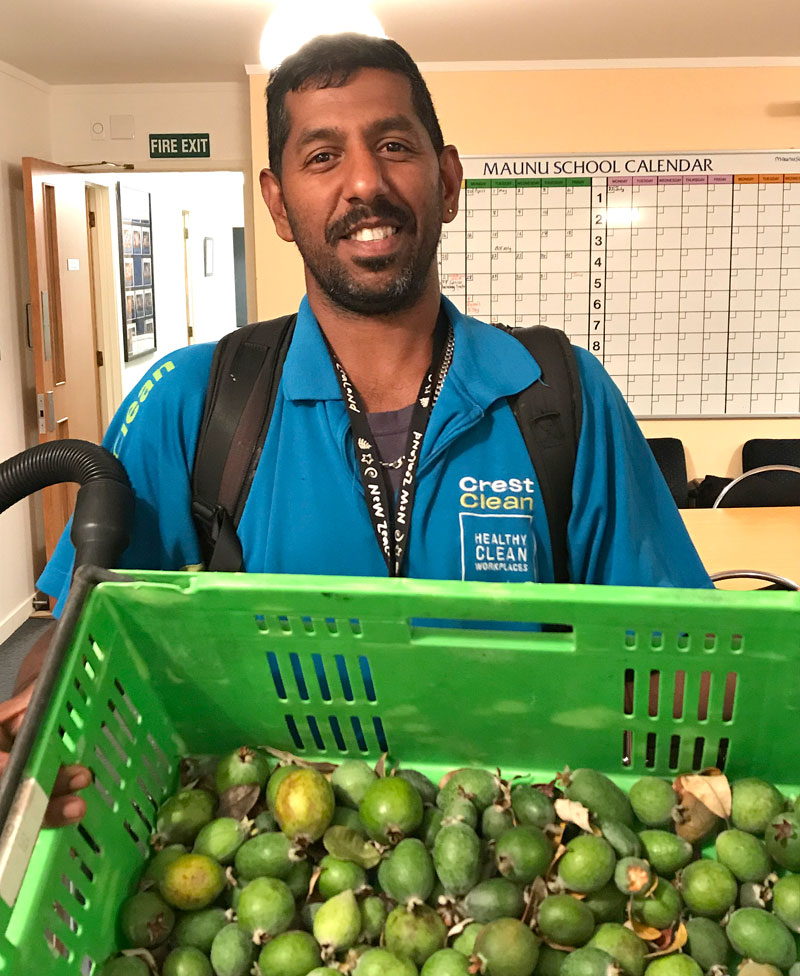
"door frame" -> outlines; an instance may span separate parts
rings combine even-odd
[[[112,218],[112,187],[104,183],[93,183],[87,178],[86,182],[88,239],[89,245],[93,313],[96,332],[96,345],[103,358],[103,365],[98,367],[98,377],[101,399],[101,411],[105,430],[123,398],[121,361],[122,357],[119,320],[120,314],[117,297],[118,281],[118,270],[115,266],[115,253]],[[94,227],[88,220],[89,209],[95,214]]]

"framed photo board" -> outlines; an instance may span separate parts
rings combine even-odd
[[[150,193],[124,186],[117,183],[117,205],[118,215],[124,351],[124,357],[126,362],[156,350],[156,318],[154,300],[154,270],[153,265]]]

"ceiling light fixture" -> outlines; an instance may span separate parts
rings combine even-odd
[[[278,0],[275,9],[269,18],[263,32],[260,48],[260,59],[263,66],[270,69],[274,68],[314,36],[347,32],[352,32],[381,37],[386,35],[376,15],[371,11],[368,0]]]

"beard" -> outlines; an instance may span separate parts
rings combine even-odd
[[[326,229],[324,245],[314,244],[300,223],[286,211],[295,242],[308,269],[327,298],[338,307],[353,314],[367,316],[383,316],[412,308],[420,299],[425,289],[440,239],[442,198],[440,193],[436,205],[423,210],[426,215],[421,239],[404,258],[398,255],[353,258],[353,264],[375,275],[394,268],[394,273],[387,280],[371,285],[368,279],[356,278],[336,254],[336,244],[361,222],[375,218],[388,220],[399,227],[398,233],[415,234],[418,224],[409,210],[394,205],[382,197],[376,198],[370,206],[362,205],[353,208]]]

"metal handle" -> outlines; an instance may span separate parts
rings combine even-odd
[[[765,571],[749,570],[730,570],[715,573],[710,575],[712,582],[730,579],[753,579],[762,580],[776,585],[785,590],[792,591],[796,591],[800,590],[799,584],[785,577]]]
[[[33,347],[31,317],[32,302],[27,302],[25,306],[26,314],[26,347],[32,351]]]
[[[766,465],[750,469],[734,479],[722,489],[712,505],[712,510],[721,507],[721,502],[730,491],[738,484],[754,475],[767,472],[792,472],[796,474],[800,474],[800,467],[790,465],[776,464]]]

